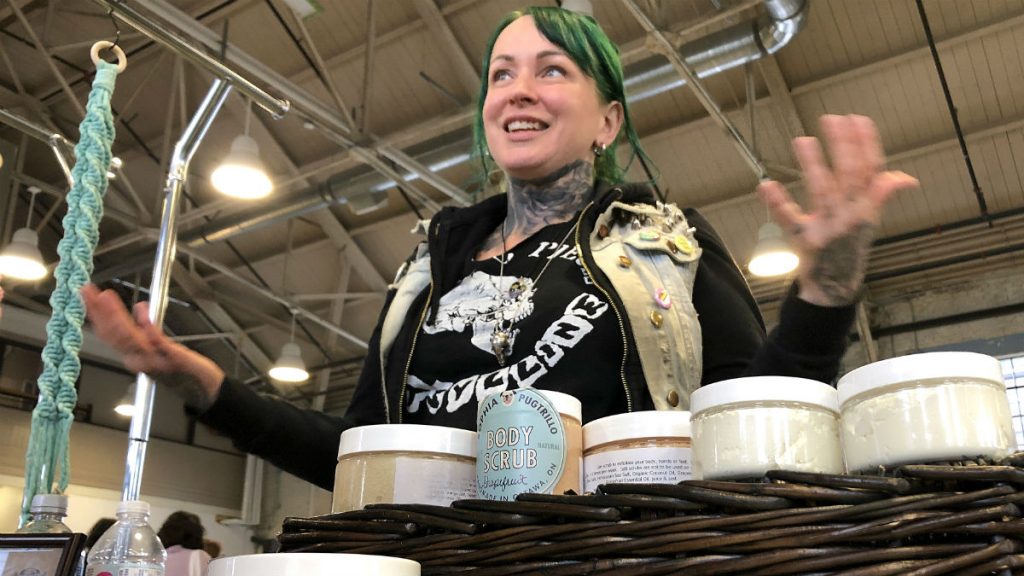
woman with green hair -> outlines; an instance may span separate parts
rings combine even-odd
[[[166,338],[141,309],[132,320],[114,295],[89,288],[84,292],[98,334],[123,353],[126,365],[179,388],[203,421],[233,437],[236,445],[324,488],[332,488],[339,433],[351,426],[380,423],[421,423],[474,429],[477,404],[486,394],[528,387],[568,392],[582,401],[584,422],[615,413],[647,409],[687,410],[691,391],[704,384],[739,376],[784,375],[831,381],[836,375],[863,280],[868,251],[882,205],[896,189],[917,185],[911,176],[886,170],[877,132],[868,118],[826,116],[821,125],[832,152],[834,170],[829,168],[816,138],[799,138],[794,143],[814,206],[805,214],[777,182],[764,182],[758,189],[777,222],[788,232],[803,261],[798,280],[783,303],[778,326],[769,336],[742,275],[711,226],[697,212],[658,202],[647,183],[624,184],[617,146],[629,146],[628,157],[646,159],[630,119],[617,50],[592,18],[557,8],[531,8],[503,18],[486,50],[475,124],[474,150],[484,177],[500,170],[504,191],[468,208],[442,208],[423,229],[427,237],[400,271],[389,293],[351,405],[343,419],[301,409],[257,394],[229,378],[209,360]]]

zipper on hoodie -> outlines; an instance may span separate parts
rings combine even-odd
[[[587,264],[580,242],[580,225],[587,211],[595,204],[592,200],[581,212],[575,231],[575,247],[579,256],[580,262],[585,272],[592,282],[601,292],[609,303],[615,314],[617,320],[622,341],[622,357],[619,375],[626,396],[628,413],[633,411],[632,395],[628,386],[625,372],[625,368],[628,356],[628,340],[626,336],[625,325],[622,314],[616,305],[615,300],[610,294],[597,280]],[[615,188],[612,192],[618,192],[621,197],[621,189]]]

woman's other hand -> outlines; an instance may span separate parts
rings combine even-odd
[[[806,301],[823,306],[840,306],[852,304],[859,296],[864,280],[870,250],[884,205],[897,190],[919,186],[919,180],[903,172],[887,170],[878,130],[871,118],[855,115],[844,116],[826,115],[819,121],[832,158],[831,169],[826,161],[820,143],[813,137],[796,138],[793,143],[795,154],[801,166],[811,205],[810,213],[805,213],[781,184],[775,181],[764,181],[758,187],[758,192],[778,224],[787,234],[801,261],[799,275],[799,296]]]
[[[112,290],[101,291],[93,284],[86,284],[81,291],[87,310],[87,314],[96,335],[120,354],[123,364],[129,371],[145,373],[158,382],[167,385],[184,398],[187,404],[201,411],[209,408],[216,399],[224,378],[224,372],[210,359],[172,340],[148,320],[148,303],[140,302],[133,307],[133,314],[129,314],[119,296]]]

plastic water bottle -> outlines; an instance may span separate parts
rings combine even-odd
[[[52,533],[72,533],[71,529],[63,523],[63,518],[67,515],[68,503],[67,496],[56,494],[38,494],[33,497],[30,508],[32,519],[16,532],[29,534]]]
[[[119,504],[117,511],[117,522],[104,533],[89,552],[85,576],[165,576],[166,550],[148,522],[150,507],[148,503],[143,501],[124,501]]]

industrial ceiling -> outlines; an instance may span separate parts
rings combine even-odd
[[[168,331],[219,361],[233,375],[259,386],[297,318],[295,334],[314,376],[310,384],[277,388],[287,396],[330,410],[344,409],[391,276],[418,241],[408,231],[442,206],[469,203],[481,197],[467,146],[482,52],[495,23],[520,1],[492,0],[320,0],[320,10],[302,18],[299,0],[8,0],[0,6],[0,108],[74,142],[92,77],[88,51],[94,40],[117,38],[129,59],[113,96],[117,135],[113,151],[124,163],[107,196],[94,278],[121,290],[127,300],[147,297],[167,169],[175,142],[215,79],[209,67],[196,65],[197,53],[228,68],[274,97],[291,99],[292,110],[278,119],[235,89],[190,163],[167,317]],[[865,113],[878,121],[891,166],[920,177],[922,187],[897,196],[884,215],[869,274],[869,303],[1016,266],[1024,237],[1024,0],[592,0],[594,15],[622,50],[634,120],[668,200],[703,211],[741,262],[747,260],[767,212],[752,193],[761,171],[786,183],[802,198],[790,139],[818,133],[817,117],[825,113]],[[0,133],[14,154],[3,162],[16,191],[4,214],[3,241],[27,220],[32,190],[39,189],[31,218],[48,262],[55,261],[66,182],[47,143],[8,125]],[[217,195],[209,175],[247,124],[277,187],[269,199],[249,204]],[[44,312],[52,282],[8,284],[9,303]],[[138,31],[120,14],[134,9],[192,48],[191,55]],[[750,280],[769,321],[787,280]],[[635,165],[631,177],[647,178]]]

